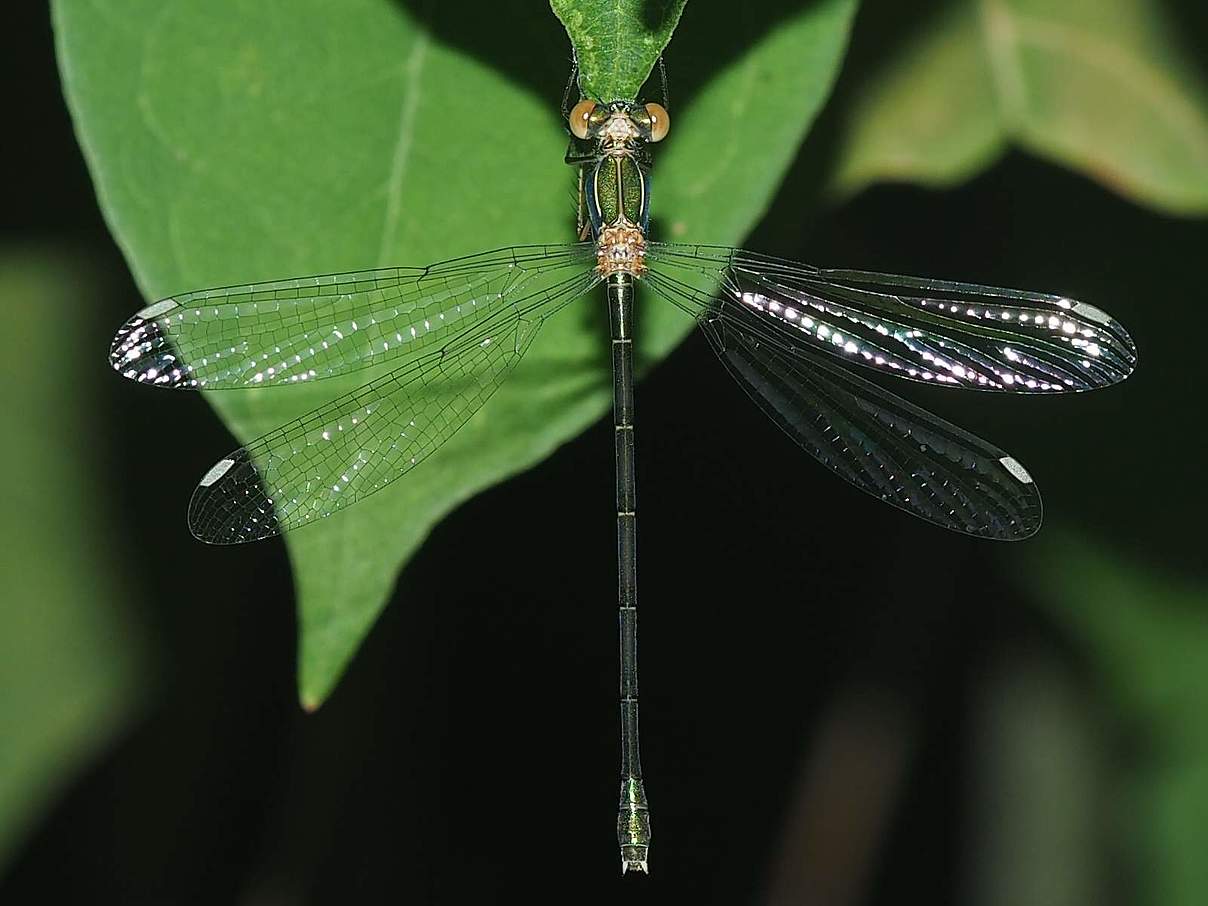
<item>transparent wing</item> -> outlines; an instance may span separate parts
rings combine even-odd
[[[1039,492],[1023,466],[998,448],[849,372],[821,354],[785,343],[785,334],[758,311],[742,306],[728,319],[706,311],[697,321],[722,361],[761,409],[807,452],[850,483],[881,500],[945,528],[987,539],[1020,541],[1040,528],[1042,508]],[[683,301],[675,283],[652,272],[647,281],[656,292],[677,304]]]
[[[319,520],[361,500],[407,472],[448,440],[495,391],[527,350],[544,320],[599,282],[593,271],[581,271],[526,297],[472,326],[438,349],[428,351],[379,378],[268,433],[220,461],[202,478],[189,506],[189,526],[196,537],[209,543],[230,544],[262,539]]]
[[[652,267],[682,285],[676,303],[697,318],[705,312],[728,321],[742,308],[755,312],[781,336],[785,351],[813,350],[903,378],[976,389],[1028,393],[1090,390],[1121,381],[1135,368],[1135,344],[1123,328],[1107,314],[1091,305],[1056,296],[968,284],[845,270],[824,270],[731,248],[652,243],[647,257]]]
[[[225,389],[310,381],[348,372],[441,346],[472,322],[504,309],[518,293],[527,293],[595,264],[591,243],[565,245],[512,247],[443,262],[423,268],[394,268],[302,278],[197,291],[155,302],[128,320],[117,332],[110,351],[111,367],[129,379],[162,387]]]

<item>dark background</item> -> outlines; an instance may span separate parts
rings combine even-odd
[[[0,885],[0,902],[189,903],[469,902],[487,900],[877,903],[991,901],[977,880],[986,827],[983,705],[1004,672],[1040,663],[1095,739],[1104,810],[1147,746],[1145,731],[1114,715],[1099,667],[1017,580],[1040,551],[1060,564],[1060,526],[1142,559],[1166,576],[1202,575],[1202,380],[1195,369],[1208,225],[1139,208],[1081,177],[1016,153],[954,192],[880,186],[833,210],[813,205],[835,118],[826,113],[750,247],[816,262],[1078,292],[1123,321],[1141,349],[1140,371],[1125,385],[1090,397],[1018,400],[920,391],[912,396],[1012,451],[1042,484],[1053,540],[1034,551],[983,544],[912,521],[829,476],[779,468],[801,455],[751,404],[695,336],[642,383],[637,405],[641,510],[643,758],[653,811],[652,877],[619,879],[614,837],[617,761],[611,427],[601,422],[535,469],[474,499],[443,522],[402,575],[395,595],[332,697],[314,716],[301,714],[294,693],[295,629],[288,564],[280,542],[219,551],[191,543],[182,516],[194,479],[231,440],[201,399],[155,398],[108,376],[101,358],[113,326],[142,303],[102,219],[60,95],[46,10],[29,2],[10,9],[3,240],[61,242],[96,263],[95,297],[79,300],[94,330],[103,421],[114,430],[88,442],[125,493],[116,532],[136,551],[157,660],[147,713],[75,782],[28,838]],[[1108,821],[1089,851],[1097,902],[1132,902],[1147,886],[1147,868],[1127,829]],[[840,93],[892,30],[870,13],[862,18]],[[152,431],[178,438],[175,460],[148,463],[138,440]],[[687,104],[696,70],[674,41],[667,64]],[[544,89],[555,105],[563,87],[555,78]],[[1187,3],[1189,28],[1203,24]]]

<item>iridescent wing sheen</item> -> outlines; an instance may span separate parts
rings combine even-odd
[[[593,271],[580,268],[573,275],[518,298],[513,293],[508,305],[476,320],[437,348],[428,342],[422,352],[390,372],[270,432],[221,460],[203,477],[189,505],[189,523],[194,536],[209,543],[230,544],[258,540],[317,521],[359,501],[397,479],[441,446],[485,403],[523,356],[546,318],[599,283]]]
[[[1135,346],[1123,327],[1101,310],[1063,297],[984,286],[848,270],[820,269],[732,248],[652,243],[647,256],[652,269],[681,284],[676,303],[697,318],[706,312],[727,321],[741,309],[757,313],[778,336],[785,351],[812,350],[899,377],[964,388],[1021,393],[1080,391],[1104,387],[1126,378],[1136,364]]]
[[[127,378],[156,387],[226,389],[308,382],[436,349],[480,318],[505,310],[516,296],[530,293],[594,265],[594,250],[589,242],[565,245],[512,247],[443,262],[422,268],[393,268],[291,279],[192,292],[155,302],[128,320],[118,331],[109,352],[112,367]]]
[[[829,357],[786,341],[786,334],[758,310],[739,305],[728,318],[707,310],[697,320],[722,362],[761,409],[799,445],[835,473],[874,497],[945,528],[986,539],[1019,540],[1036,533],[1043,514],[1039,491],[1022,465],[1000,449],[841,368]],[[695,292],[659,273],[651,273],[646,280],[655,292],[680,306]]]

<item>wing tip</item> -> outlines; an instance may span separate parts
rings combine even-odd
[[[1132,337],[1122,324],[1108,313],[1089,303],[1073,300],[1068,300],[1072,305],[1071,312],[1090,322],[1098,328],[1101,333],[1101,338],[1107,340],[1114,352],[1115,361],[1105,378],[1100,382],[1092,383],[1088,389],[1098,389],[1118,383],[1126,379],[1135,371],[1138,359],[1137,347]]]
[[[168,324],[164,316],[180,306],[174,299],[165,299],[143,309],[128,319],[116,332],[109,351],[109,364],[114,371],[127,379],[152,386],[189,389],[198,387],[199,383],[192,375],[192,369],[182,362],[177,349],[167,333]]]
[[[998,461],[1000,465],[1018,484],[1018,489],[1023,496],[1017,503],[1017,513],[1012,515],[1007,521],[1010,531],[1006,533],[997,533],[991,536],[999,540],[1015,542],[1027,540],[1038,533],[1043,523],[1043,505],[1039,490],[1032,476],[1018,460],[1009,455],[1003,455]]]
[[[246,448],[241,448],[218,462],[205,473],[194,490],[188,509],[188,527],[193,537],[203,543],[219,546],[232,546],[261,540],[280,534],[282,528],[271,500],[264,491],[259,472]]]

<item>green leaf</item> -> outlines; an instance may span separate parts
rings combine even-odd
[[[942,187],[970,177],[1014,144],[1093,177],[1126,197],[1180,214],[1208,213],[1208,89],[1194,60],[1182,49],[1169,9],[1154,0],[950,0],[916,26],[868,69],[844,110],[832,187],[843,195],[878,180],[907,180]]]
[[[1208,588],[1202,580],[1176,577],[1167,567],[1152,567],[1121,551],[1109,550],[1069,533],[1057,533],[1034,559],[1033,568],[1025,575],[1037,599],[1086,650],[1122,722],[1146,743],[1142,752],[1128,760],[1133,769],[1129,827],[1140,836],[1128,846],[1145,860],[1141,873],[1151,880],[1151,902],[1179,906],[1203,903],[1208,895],[1208,865],[1203,858],[1202,830],[1208,811],[1208,657]]]
[[[7,478],[0,514],[0,572],[6,580],[0,599],[0,839],[0,868],[27,830],[71,777],[124,727],[141,700],[144,644],[129,610],[131,582],[112,539],[112,489],[100,473],[89,439],[103,435],[105,426],[95,424],[96,353],[87,344],[97,332],[88,315],[80,316],[77,300],[96,288],[90,270],[68,256],[38,247],[9,247],[0,252],[0,297],[5,300],[6,329],[0,333],[0,408],[5,414],[5,436],[0,448],[0,470]]]
[[[443,11],[422,23],[392,0],[297,0],[285,17],[274,3],[217,4],[209,0],[55,0],[60,65],[72,113],[106,217],[148,299],[209,285],[394,264],[419,264],[511,244],[572,239],[574,173],[561,164],[566,140],[554,88],[540,98],[524,88],[533,54],[484,62],[483,52],[545,45],[561,62],[565,53],[556,20],[546,12],[467,20]],[[472,494],[539,461],[606,411],[610,394],[604,321],[590,301],[565,312],[548,324],[510,380],[453,440],[399,484],[312,528],[287,535],[300,609],[299,695],[309,708],[324,700],[388,597],[397,572],[440,518]],[[821,0],[791,14],[706,80],[660,150],[655,179],[656,217],[669,219],[674,237],[735,243],[759,219],[829,89],[844,48],[854,0]],[[363,381],[354,376],[295,387],[208,395],[239,440],[246,441]],[[661,304],[641,311],[639,359],[649,364],[667,353],[691,325]],[[720,14],[711,28],[734,31]],[[462,36],[471,23],[484,35]],[[477,56],[449,44],[479,47]]]
[[[551,0],[551,6],[565,27],[571,40],[580,69],[579,86],[583,96],[602,101],[633,100],[670,40],[687,0]]]

